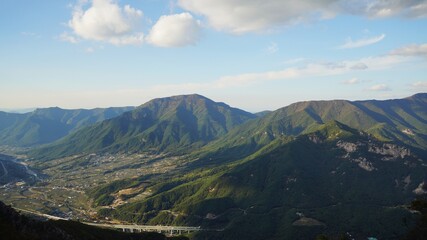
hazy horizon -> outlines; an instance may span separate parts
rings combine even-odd
[[[59,108],[67,110],[75,110],[82,109],[87,110],[99,108],[131,107],[137,107],[157,98],[153,98],[143,103],[137,105],[115,106],[92,107],[87,108],[83,107],[73,108],[69,108],[58,106],[35,107],[29,108],[0,108],[0,111],[4,112],[15,113],[27,113],[35,111],[36,109],[53,108]],[[294,103],[308,101],[323,101],[344,100],[355,101],[376,100],[380,101],[384,100],[388,100],[399,99],[397,98],[387,98],[383,99],[352,99],[354,100],[348,99],[310,99],[293,102],[289,104],[287,104],[275,109],[262,109],[256,110],[244,109],[237,106],[233,106],[231,105],[229,106],[236,108],[237,108],[253,113],[258,113],[264,111],[274,111],[283,107],[289,106],[290,105]],[[221,102],[226,104],[229,105],[228,103],[227,102],[217,101],[214,99],[209,98],[208,96],[204,96],[216,102]],[[408,96],[401,97],[403,98],[410,97],[417,94],[424,94],[424,92],[421,92]],[[169,97],[173,97],[171,96],[166,96]],[[172,96],[176,96],[178,95],[174,95]],[[193,93],[196,94],[198,93]]]

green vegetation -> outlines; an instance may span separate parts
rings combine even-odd
[[[98,122],[115,117],[125,112],[134,109],[131,107],[124,107],[122,108],[111,108],[86,110],[82,109],[74,110],[68,110],[57,108],[38,109],[33,112],[24,114],[13,114],[0,112],[0,144],[3,144],[24,147],[50,143],[65,136],[79,128]]]
[[[419,94],[409,98],[383,101],[316,101],[296,103],[273,112],[262,113],[259,117],[197,95],[180,96],[153,100],[132,111],[74,132],[58,142],[30,152],[34,165],[55,180],[48,183],[47,195],[57,197],[51,187],[91,198],[83,207],[81,216],[90,217],[93,209],[99,219],[112,218],[130,223],[199,226],[210,231],[195,233],[194,239],[310,239],[321,238],[336,239],[373,237],[381,239],[398,239],[414,227],[418,216],[402,206],[426,191],[427,153],[427,94]],[[36,188],[18,187],[19,194],[16,198],[34,195],[46,199]],[[61,209],[56,201],[44,205]]]
[[[164,152],[185,152],[191,149],[195,149],[225,134],[234,127],[256,116],[252,114],[232,108],[222,103],[217,103],[199,95],[186,95],[159,99],[155,99],[142,105],[132,112],[128,112],[116,118],[105,121],[83,129],[72,134],[60,141],[50,146],[31,152],[32,155],[38,158],[55,158],[83,152],[139,152],[143,151]]]
[[[76,222],[70,221],[40,221],[21,215],[9,206],[7,206],[0,202],[0,235],[2,239],[9,240],[31,240],[45,239],[84,240],[114,240],[118,239],[125,240],[160,240],[177,239],[184,240],[189,238],[183,237],[176,237],[168,238],[161,234],[157,233],[131,233],[133,234],[124,233],[113,230],[102,229]]]
[[[125,221],[150,224],[199,225],[209,229],[226,229],[220,233],[210,233],[209,237],[201,234],[200,239],[234,239],[245,235],[245,239],[258,239],[262,236],[266,239],[286,239],[301,238],[309,236],[313,238],[324,231],[330,234],[349,231],[366,234],[361,237],[376,236],[391,238],[403,235],[413,221],[411,213],[397,206],[409,201],[413,196],[412,190],[424,179],[425,169],[415,156],[406,156],[404,161],[399,157],[392,161],[383,161],[387,154],[373,152],[368,149],[384,147],[384,143],[336,121],[332,121],[318,127],[318,131],[297,137],[294,141],[275,141],[251,155],[214,168],[194,172],[157,184],[170,187],[160,188],[144,200],[122,205],[115,210],[101,211],[102,213]],[[317,226],[297,227],[291,224],[299,219],[297,211],[323,224]],[[358,151],[345,150],[340,143],[357,144]],[[412,181],[405,185],[405,179],[409,174]],[[358,162],[361,158],[369,159],[368,162]],[[392,220],[406,218],[406,222]]]

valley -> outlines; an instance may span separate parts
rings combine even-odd
[[[79,127],[64,137],[46,144],[26,147],[16,146],[1,146],[0,177],[0,200],[17,208],[77,221],[115,226],[138,224],[146,226],[197,226],[206,231],[197,231],[189,235],[193,239],[314,239],[321,234],[336,238],[345,232],[358,239],[376,237],[383,239],[399,239],[416,225],[417,213],[409,210],[409,202],[427,194],[427,94],[419,94],[403,99],[381,101],[316,101],[297,103],[258,116],[211,100],[199,95],[187,95],[156,99],[115,117]]]
[[[41,178],[36,181],[29,174],[30,179],[20,178],[5,184],[0,189],[0,200],[9,203],[18,208],[32,210],[39,212],[52,214],[52,215],[65,218],[86,221],[96,221],[105,220],[104,218],[99,219],[96,213],[96,209],[92,207],[93,201],[85,194],[92,189],[98,186],[116,181],[135,178],[146,175],[152,176],[168,174],[172,174],[180,168],[187,161],[185,157],[178,157],[174,156],[170,157],[164,155],[142,154],[127,155],[123,154],[105,154],[103,155],[91,154],[83,156],[75,156],[39,163],[22,159],[17,161],[23,161],[31,167],[43,173]],[[114,201],[110,207],[116,207],[126,203],[143,199],[150,196],[150,192],[145,190],[143,184],[134,188],[124,189],[117,193]],[[5,168],[6,174],[1,177],[8,175],[8,168]],[[26,173],[23,168],[21,175]]]

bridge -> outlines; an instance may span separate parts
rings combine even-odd
[[[123,225],[117,224],[119,225],[111,224],[105,224],[89,223],[85,223],[85,224],[98,227],[107,228],[111,228],[118,229],[124,232],[134,233],[145,232],[155,232],[173,235],[177,234],[180,235],[183,233],[188,233],[198,231],[202,231],[201,227],[173,226],[165,226],[157,225],[153,226],[147,225]]]
[[[187,233],[198,231],[202,231],[201,227],[175,226],[170,226],[152,225],[154,226],[146,225],[135,225],[113,224],[105,224],[97,223],[81,222],[81,223],[97,227],[115,229],[120,230],[124,232],[130,233],[151,232],[155,232],[167,234],[172,235]],[[63,218],[42,213],[34,211],[22,209],[21,208],[13,207],[17,210],[25,213],[39,216],[45,218],[53,220],[63,220],[68,221],[68,218]]]

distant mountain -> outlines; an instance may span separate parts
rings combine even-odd
[[[272,112],[273,111],[266,110],[264,111],[263,111],[255,113],[255,115],[259,117],[263,117],[268,114]]]
[[[5,112],[1,112],[0,110],[0,131],[1,131],[13,125],[19,121],[21,121],[28,115],[24,114],[12,113]]]
[[[127,111],[134,109],[133,107],[112,108],[100,109],[102,108],[87,110],[83,109],[71,110],[67,110],[55,107],[56,108],[51,108],[37,109],[30,113],[20,114],[0,112],[0,145],[8,145],[25,147],[49,143],[59,139],[65,136],[71,132],[83,126],[85,126],[117,116]]]
[[[80,130],[49,146],[32,152],[34,156],[51,158],[87,152],[106,151],[113,152],[120,151],[127,152],[150,151],[159,152],[163,151],[178,152],[200,147],[219,137],[224,135],[236,126],[256,117],[252,114],[239,109],[233,108],[223,103],[218,103],[199,95],[183,95],[165,98],[155,99],[144,104],[132,111],[115,118],[98,123]]]
[[[419,194],[427,193],[427,162],[424,156],[417,156],[407,148],[398,145],[377,140],[369,135],[335,121],[320,124],[310,133],[301,135],[292,139],[276,139],[255,153],[243,158],[236,158],[229,163],[199,169],[166,181],[151,179],[152,185],[146,189],[151,195],[144,200],[132,201],[113,210],[105,209],[99,213],[127,221],[154,224],[164,224],[201,226],[208,229],[222,229],[197,236],[196,239],[313,239],[319,234],[331,235],[350,232],[358,239],[375,236],[381,239],[397,239],[405,234],[414,223],[415,218],[407,209],[398,206],[409,202]],[[103,189],[114,189],[105,186]]]
[[[0,111],[4,112],[13,113],[18,113],[22,114],[31,112],[37,109],[35,108],[15,108],[17,109],[11,108],[0,108]]]

